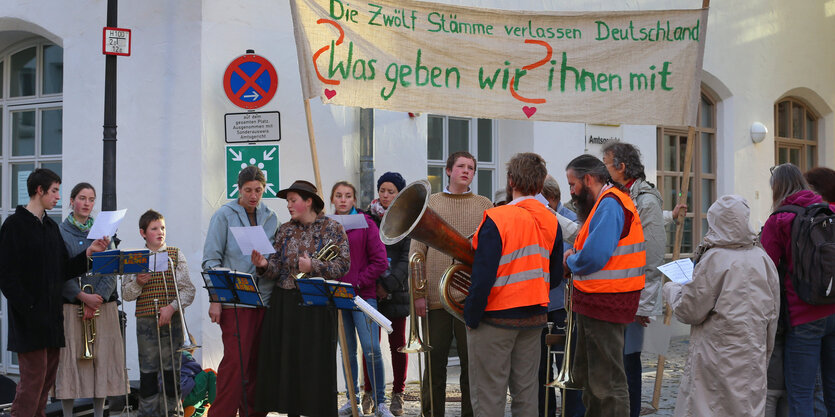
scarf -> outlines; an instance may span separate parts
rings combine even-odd
[[[374,216],[381,218],[383,217],[386,211],[386,210],[381,204],[378,199],[374,199],[371,203],[368,208],[368,211]]]
[[[71,211],[68,217],[70,223],[81,231],[84,232],[88,232],[92,228],[94,220],[92,216],[88,217],[87,221],[83,224],[79,223],[74,217],[73,213]]]

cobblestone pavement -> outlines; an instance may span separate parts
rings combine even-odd
[[[665,370],[658,410],[651,407],[651,402],[655,379],[657,355],[642,354],[643,371],[642,402],[642,416],[669,416],[673,415],[680,379],[684,368],[688,347],[688,338],[675,338],[671,343],[666,359]],[[459,367],[450,367],[448,376],[446,412],[446,416],[459,416],[461,411],[460,392],[458,383]],[[410,383],[406,386],[404,416],[418,416],[420,407],[418,398],[419,388],[418,383]],[[338,400],[340,406],[345,403],[345,394],[341,393]],[[509,401],[504,416],[511,416]],[[270,413],[270,417],[284,416],[284,414]],[[391,392],[390,385],[386,392]],[[115,412],[112,416],[119,416]]]
[[[656,372],[657,355],[642,354],[643,373],[642,398],[642,416],[669,416],[673,415],[680,380],[684,367],[689,343],[687,338],[679,338],[672,341],[666,358],[664,375],[658,410],[654,409],[651,404]],[[451,367],[448,377],[446,412],[447,416],[460,416],[460,393],[457,369]],[[404,416],[418,416],[420,407],[418,397],[419,387],[417,383],[407,384],[405,395],[406,401],[404,409]],[[339,406],[345,403],[345,398],[343,393],[339,399]],[[509,402],[505,412],[505,416],[511,416]],[[270,417],[279,416],[281,414],[271,413]]]

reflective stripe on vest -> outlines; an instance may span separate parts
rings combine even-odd
[[[534,305],[548,306],[550,270],[549,260],[556,236],[558,224],[554,215],[541,203],[534,199],[525,199],[513,205],[500,206],[486,211],[482,223],[489,216],[499,231],[502,241],[502,255],[500,259],[495,281],[488,297],[487,311],[503,310]],[[478,243],[478,229],[473,239],[473,247],[477,249]]]
[[[645,280],[644,270],[646,262],[645,241],[639,216],[633,202],[629,196],[612,186],[600,195],[588,217],[588,221],[582,227],[575,240],[575,247],[578,252],[582,249],[589,232],[589,224],[603,198],[610,194],[616,198],[620,205],[631,213],[632,217],[628,235],[620,239],[610,258],[601,270],[585,275],[575,275],[573,283],[576,288],[587,293],[615,293],[636,291],[644,288]]]

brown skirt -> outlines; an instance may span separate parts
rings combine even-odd
[[[123,395],[127,392],[124,364],[123,341],[119,329],[117,302],[102,303],[99,317],[96,317],[96,339],[92,346],[94,359],[80,359],[85,350],[81,322],[78,313],[79,304],[63,304],[65,342],[66,346],[60,349],[60,357],[55,388],[55,397],[59,399],[94,398]]]

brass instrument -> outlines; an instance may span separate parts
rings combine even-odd
[[[96,317],[100,316],[100,309],[96,309],[93,317],[89,319],[84,319],[84,310],[85,306],[82,302],[78,309],[78,314],[81,319],[82,335],[84,343],[84,351],[80,357],[80,359],[90,360],[95,358],[93,351],[94,345],[96,338]],[[81,291],[85,293],[88,288],[91,295],[94,291],[93,286],[89,284],[81,285]],[[79,277],[79,284],[81,283],[81,279]]]
[[[172,274],[176,298],[178,303],[178,310],[184,335],[182,345],[176,349],[176,352],[191,351],[201,347],[193,342],[193,338],[188,329],[185,318],[177,282],[176,271],[172,259],[168,257],[169,268]],[[167,295],[167,285],[163,277],[163,282],[166,288],[164,289]]]
[[[385,245],[395,244],[407,236],[423,243],[461,262],[450,266],[443,275],[439,284],[439,290],[444,308],[457,319],[463,321],[463,306],[470,284],[471,267],[474,257],[474,252],[469,241],[427,206],[432,188],[427,180],[423,179],[412,183],[400,191],[389,207],[380,224],[380,236]]]
[[[162,387],[162,401],[164,406],[165,416],[169,415],[165,377],[165,370],[162,355],[162,348],[160,326],[156,326],[158,349],[159,353],[158,357],[159,361],[160,378]],[[158,298],[153,299],[154,308],[157,318],[159,318],[160,312]],[[173,345],[172,348],[172,371],[176,362],[173,361]],[[169,324],[169,336],[171,335],[170,326],[170,321]],[[163,281],[164,283],[164,276]]]
[[[427,282],[424,265],[424,256],[419,253],[415,253],[410,256],[409,263],[410,272],[409,276],[410,282],[410,335],[406,345],[397,349],[401,353],[419,353],[429,351],[431,347],[421,341],[418,326],[418,318],[414,307],[415,299],[425,297],[425,293]]]
[[[579,390],[583,389],[581,385],[574,381],[571,371],[572,359],[572,342],[575,325],[573,315],[573,279],[570,277],[566,279],[565,290],[565,308],[566,312],[565,331],[565,339],[563,351],[562,365],[559,373],[554,380],[545,385],[548,387],[556,387],[563,390],[563,410],[564,408],[564,390]]]
[[[340,250],[338,246],[332,243],[332,241],[328,241],[314,256],[313,258],[318,260],[325,261],[330,261],[339,256]],[[308,273],[301,272],[295,275],[295,279],[301,279],[308,278]]]
[[[428,315],[422,319],[424,338],[428,341],[425,343],[421,340],[418,328],[418,317],[414,306],[416,298],[425,298],[427,285],[427,280],[425,266],[425,259],[423,255],[419,253],[413,253],[409,259],[410,299],[410,334],[408,343],[397,350],[402,353],[426,353],[427,363],[427,367],[429,375],[429,394],[430,410],[434,415],[434,407],[431,388],[432,384],[431,369],[431,360],[429,354],[431,347],[428,343],[429,339]],[[420,358],[418,358],[419,375],[419,382],[421,389],[423,386],[423,372]],[[423,398],[420,394],[421,410],[423,410]]]
[[[552,369],[552,361],[551,359],[552,345],[549,341],[549,336],[551,336],[554,325],[554,323],[548,320],[547,324],[546,345],[547,345],[546,356],[546,370],[545,381],[549,381]],[[543,415],[548,416],[550,393],[550,387],[546,387],[545,393],[544,404],[544,411]],[[564,414],[564,407],[563,412]]]

